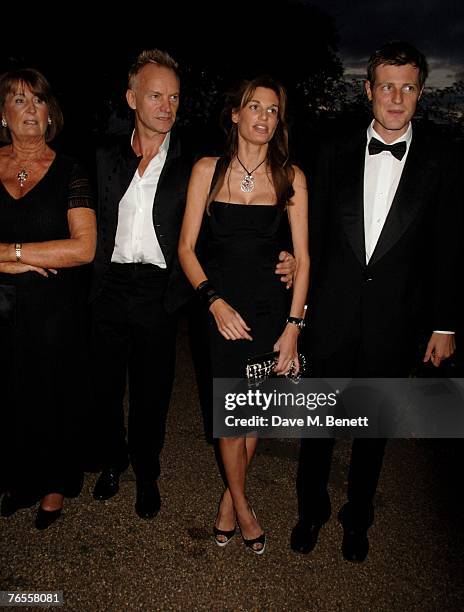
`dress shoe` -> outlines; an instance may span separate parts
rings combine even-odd
[[[18,499],[13,495],[9,493],[5,493],[2,499],[0,510],[1,517],[9,517],[13,515],[16,511],[22,507]]]
[[[315,547],[317,543],[319,532],[322,526],[322,523],[304,523],[299,521],[292,531],[290,544],[293,551],[304,554],[309,554]]]
[[[159,512],[161,505],[161,500],[157,482],[137,482],[136,488],[137,488],[135,508],[137,514],[140,518],[147,519],[153,518]]]
[[[115,468],[106,468],[101,473],[95,485],[93,493],[94,499],[101,501],[109,499],[116,495],[119,489],[120,470]]]
[[[61,508],[52,511],[48,511],[39,506],[35,519],[35,527],[39,530],[44,530],[48,528],[52,524],[61,516],[62,512]]]
[[[344,532],[342,546],[343,557],[348,561],[360,563],[366,559],[369,548],[369,543],[366,529],[352,528],[344,527]]]

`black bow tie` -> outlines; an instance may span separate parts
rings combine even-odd
[[[383,143],[374,137],[372,137],[370,141],[368,146],[368,150],[370,155],[374,155],[378,154],[383,151],[388,151],[396,158],[401,161],[406,151],[407,146],[405,140],[392,145],[390,145]]]

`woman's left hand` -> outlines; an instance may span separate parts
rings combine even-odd
[[[47,278],[49,272],[55,275],[57,274],[57,269],[48,268],[46,269],[39,266],[34,266],[20,262],[0,262],[0,273],[11,274],[20,274],[28,272],[35,272]]]
[[[295,370],[294,369],[295,375],[299,370],[299,364],[297,348],[297,342],[299,333],[299,329],[293,324],[289,323],[280,337],[274,345],[274,350],[279,352],[279,360],[274,368],[274,372],[279,375],[284,375],[288,373],[294,362]]]

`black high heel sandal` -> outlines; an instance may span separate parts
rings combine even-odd
[[[232,530],[222,530],[218,528],[214,525],[213,530],[214,535],[216,544],[220,547],[225,547],[236,534],[236,527]],[[223,540],[219,540],[218,537],[222,537],[226,538]]]
[[[218,510],[215,523],[213,526],[213,532],[215,541],[218,546],[222,547],[226,546],[235,535],[236,533],[236,526],[231,530],[223,530],[216,527],[216,522],[219,515],[220,507],[223,497],[223,493],[219,502]],[[224,537],[224,540],[219,540],[218,537]]]
[[[243,541],[247,548],[249,548],[253,553],[257,555],[261,555],[264,553],[266,546],[266,535],[264,531],[257,537],[252,539],[245,539],[242,532],[242,537]],[[252,514],[257,521],[257,518],[253,508],[250,507]],[[259,548],[255,548],[253,547],[258,544],[262,546]]]

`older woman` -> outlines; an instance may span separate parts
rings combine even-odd
[[[297,338],[303,322],[303,311],[308,288],[309,262],[307,239],[307,191],[305,178],[300,169],[288,163],[288,142],[285,115],[286,95],[281,85],[269,78],[259,78],[243,83],[229,98],[223,113],[228,129],[228,150],[223,158],[203,158],[193,167],[179,248],[180,260],[185,273],[212,315],[210,341],[214,377],[239,378],[244,376],[247,358],[270,351],[280,351],[274,370],[278,374],[286,374],[293,368],[298,369]],[[257,554],[263,554],[266,542],[264,534],[246,496],[245,489],[247,470],[257,445],[256,436],[222,438],[219,445],[228,487],[222,496],[214,529],[217,544],[224,547],[234,534],[237,520],[246,546]],[[276,277],[271,263],[279,252],[281,224],[286,215],[289,220],[296,266],[291,307],[288,311],[285,289]],[[195,254],[195,248],[205,209],[208,213],[209,239],[206,268],[202,267]]]
[[[81,390],[85,386],[82,344],[82,317],[85,289],[82,265],[92,262],[95,248],[96,226],[92,195],[87,177],[73,159],[56,153],[48,144],[63,127],[62,113],[45,77],[35,69],[22,69],[3,74],[0,78],[0,108],[1,120],[0,139],[8,144],[0,149],[0,360],[2,378],[0,414],[3,434],[1,463],[3,486],[6,490],[1,506],[1,515],[7,516],[36,499],[42,498],[36,517],[36,528],[47,528],[61,513],[64,495],[72,490],[77,476],[78,430],[77,414]]]

